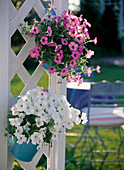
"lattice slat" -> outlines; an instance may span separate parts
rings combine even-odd
[[[34,88],[36,86],[40,79],[45,70],[46,69],[41,68],[41,66],[38,66],[33,75],[32,74],[32,78],[31,76],[29,80],[28,78],[27,84],[26,82],[25,87],[22,91],[21,94],[24,94],[25,93],[30,89]]]
[[[10,19],[11,21],[14,17],[15,16],[16,16],[18,12],[15,7],[13,3],[12,2],[11,0],[9,4],[10,9],[9,12]]]
[[[22,65],[20,69],[18,70],[18,74],[21,79],[23,80],[24,84],[28,84],[27,83],[31,76],[30,75],[27,71],[23,65]]]
[[[9,60],[10,64],[12,64],[16,58],[16,55],[12,49],[11,47],[9,50],[9,56],[10,54]]]
[[[46,11],[43,5],[40,0],[37,0],[37,1],[34,6],[35,9],[39,16],[42,17],[46,14]]]
[[[18,55],[15,59],[11,65],[10,63],[10,67],[11,71],[10,74],[10,78],[11,80],[14,76],[16,72],[17,73],[21,66],[24,62],[29,54],[30,49],[34,46],[34,42],[33,39],[30,39],[21,50]]]

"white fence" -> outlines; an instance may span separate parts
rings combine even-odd
[[[8,110],[15,101],[13,96],[10,91],[10,83],[16,73],[18,75],[25,85],[24,89],[20,92],[23,94],[28,90],[36,86],[38,82],[45,70],[43,67],[38,66],[31,76],[26,69],[23,64],[29,54],[30,49],[32,49],[34,45],[34,41],[28,37],[24,36],[26,43],[18,54],[17,56],[11,48],[11,38],[17,29],[21,32],[21,28],[19,26],[20,23],[23,23],[25,18],[32,8],[33,7],[36,11],[39,17],[43,17],[46,12],[45,8],[40,0],[26,0],[18,11],[16,9],[11,0],[0,1],[0,25],[1,29],[0,34],[0,170],[7,170],[12,169],[12,165],[15,159],[10,152],[8,154],[8,143],[7,138],[4,137],[5,129],[7,125],[7,118]],[[40,150],[38,152],[31,163],[25,163],[17,160],[24,169],[29,170],[34,170],[37,163],[41,157],[43,152],[47,158],[47,170],[64,170],[65,158],[65,133],[59,135],[59,141],[53,144],[53,147],[45,146]],[[57,75],[49,76],[49,86],[54,90],[56,94],[66,94],[66,86],[64,81],[63,84],[57,84],[58,79]],[[54,2],[52,1],[57,9],[57,14],[61,14],[63,10],[67,10],[68,5],[67,0],[54,0]]]

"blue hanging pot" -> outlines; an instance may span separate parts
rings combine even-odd
[[[28,162],[32,161],[33,158],[37,151],[38,151],[37,148],[38,145],[35,145],[31,143],[31,140],[28,144],[25,142],[21,143],[23,144],[17,144],[19,143],[15,142],[12,152],[13,156],[19,160],[21,161]]]

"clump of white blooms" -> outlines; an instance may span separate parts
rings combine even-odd
[[[48,90],[43,90],[43,88],[37,86],[37,87],[28,91],[25,95],[21,96],[19,100],[17,102],[11,109],[11,111],[9,115],[9,123],[7,128],[6,129],[10,135],[12,135],[17,141],[17,143],[22,144],[23,142],[27,142],[31,141],[33,143],[31,144],[36,144],[40,146],[44,143],[49,143],[53,140],[57,141],[58,139],[58,134],[62,132],[64,132],[65,128],[70,129],[74,126],[74,122],[77,125],[81,123],[83,124],[87,122],[87,117],[85,113],[83,113],[81,117],[80,115],[80,111],[79,110],[72,107],[71,106],[64,95],[58,96],[50,89]]]

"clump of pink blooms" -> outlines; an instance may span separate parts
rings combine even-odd
[[[98,71],[96,72],[100,73],[100,66],[95,67],[97,68],[92,69],[92,68],[87,66],[88,60],[94,55],[94,51],[91,51],[93,50],[87,48],[87,44],[93,42],[96,46],[97,42],[97,37],[93,38],[95,39],[91,41],[88,29],[91,25],[84,17],[84,20],[81,14],[80,17],[75,16],[72,12],[65,11],[60,15],[62,16],[53,15],[49,15],[54,7],[50,5],[50,9],[43,19],[42,17],[40,22],[35,22],[33,26],[28,26],[28,30],[27,34],[31,37],[35,37],[35,41],[36,45],[34,49],[31,49],[29,53],[32,58],[36,58],[37,62],[38,60],[40,64],[43,67],[45,62],[49,67],[48,72],[53,75],[56,71],[59,74],[57,75],[67,79],[67,82],[71,82],[74,81],[78,83],[79,86],[83,81],[83,76],[82,78],[81,73],[83,73],[89,77],[90,77],[93,71]],[[80,71],[76,72],[76,71],[80,66]]]

